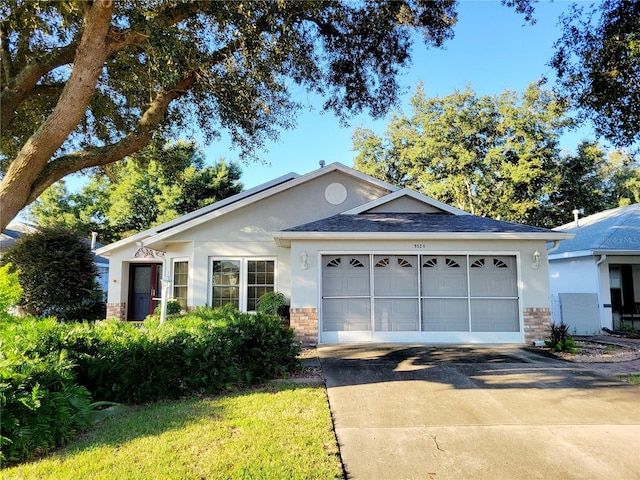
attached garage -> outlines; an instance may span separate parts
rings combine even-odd
[[[363,341],[479,342],[490,341],[522,342],[522,336],[516,255],[390,254],[348,255],[327,254],[321,256],[322,279],[321,336],[324,342]]]

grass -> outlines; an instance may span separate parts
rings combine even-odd
[[[47,457],[2,471],[2,479],[141,479],[183,480],[188,479],[342,479],[342,468],[324,388],[287,384],[270,384],[257,389],[216,397],[155,404],[137,408],[122,415],[108,418],[92,431],[63,449]]]
[[[631,374],[627,375],[621,376],[622,379],[634,385],[639,386],[640,386],[640,374]]]

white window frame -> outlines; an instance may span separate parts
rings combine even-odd
[[[247,312],[248,294],[248,263],[251,261],[272,261],[274,264],[274,277],[273,292],[278,291],[278,258],[271,256],[250,257],[224,256],[212,256],[208,258],[208,273],[209,277],[208,286],[208,303],[213,306],[213,261],[235,261],[240,262],[239,295],[239,310],[242,312]],[[248,313],[256,312],[253,310]]]
[[[189,302],[189,285],[191,276],[189,257],[178,257],[172,258],[171,267],[171,291],[170,298],[174,300],[178,300],[175,296],[175,287],[186,287],[186,296],[185,301],[188,308]],[[187,283],[183,285],[175,285],[175,264],[178,263],[183,263],[183,262],[187,264]]]

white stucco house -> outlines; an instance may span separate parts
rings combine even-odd
[[[554,229],[555,231],[574,234],[574,238],[560,243],[558,248],[549,252],[550,291],[552,295],[553,319],[555,323],[564,322],[574,334],[585,335],[601,333],[601,328],[618,329],[621,321],[640,328],[640,204],[633,204],[628,206],[607,210],[575,221]]]
[[[402,189],[353,170],[337,162],[303,175],[291,173],[164,224],[99,249],[97,253],[110,259],[108,302],[108,316],[123,320],[141,320],[157,306],[162,279],[170,283],[169,294],[187,307],[232,303],[243,311],[253,311],[261,294],[274,290],[284,293],[290,303],[290,324],[299,340],[306,343],[371,342],[462,343],[527,343],[547,336],[551,319],[546,244],[572,237],[566,233],[474,216],[407,189]]]

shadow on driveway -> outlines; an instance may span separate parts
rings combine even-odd
[[[555,478],[572,479],[609,478],[640,479],[640,388],[589,371],[534,350],[515,346],[452,346],[360,344],[318,347],[318,351],[326,382],[330,405],[344,466],[350,479],[538,479]]]

